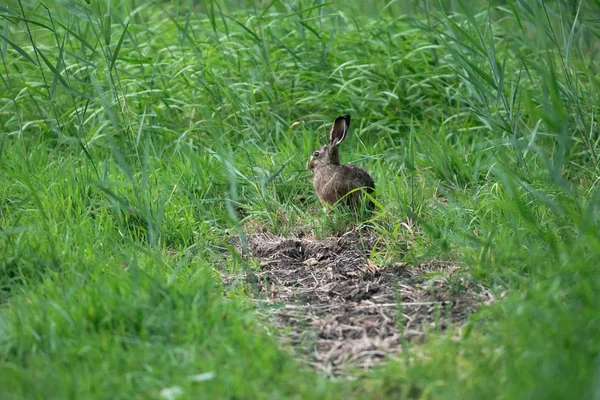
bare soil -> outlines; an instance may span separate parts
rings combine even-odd
[[[483,303],[491,300],[491,295],[482,287],[459,275],[459,266],[453,263],[434,260],[415,266],[403,261],[384,266],[376,265],[369,257],[371,253],[384,250],[386,243],[373,232],[353,230],[339,237],[320,239],[304,237],[280,237],[267,232],[246,236],[250,256],[256,258],[260,265],[260,271],[245,274],[244,280],[253,287],[257,304],[266,317],[278,327],[282,341],[290,345],[294,352],[316,367],[332,375],[336,375],[349,365],[368,368],[401,351],[402,341],[422,341],[429,330],[445,331],[451,325],[458,326]],[[236,245],[242,251],[238,241]]]

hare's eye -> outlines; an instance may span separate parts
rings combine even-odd
[[[319,151],[314,151],[313,154],[314,157],[319,157],[320,154]]]

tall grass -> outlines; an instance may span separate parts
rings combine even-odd
[[[599,30],[597,2],[452,1],[441,4],[430,2],[263,2],[78,2],[57,0],[41,2],[15,1],[3,8],[0,123],[0,384],[5,398],[138,396],[142,397],[211,395],[215,397],[312,397],[535,398],[587,398],[597,395],[599,310],[598,174]],[[251,267],[224,252],[231,238],[256,225],[284,234],[306,225],[319,234],[328,234],[327,218],[321,218],[304,162],[313,149],[324,142],[329,123],[343,111],[353,114],[353,129],[341,158],[367,166],[376,179],[381,208],[369,223],[393,240],[405,234],[401,223],[410,216],[422,230],[409,257],[448,257],[462,261],[465,272],[494,291],[497,301],[474,317],[460,335],[433,336],[424,346],[410,346],[408,362],[394,362],[349,385],[330,382],[310,371],[296,372],[300,365],[276,345],[267,328],[257,323],[244,293],[222,293],[218,273]],[[389,258],[402,254],[392,246]]]

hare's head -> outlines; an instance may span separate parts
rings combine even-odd
[[[333,164],[338,165],[340,164],[338,146],[347,136],[350,124],[350,115],[344,114],[346,115],[339,116],[335,121],[330,132],[329,143],[326,145],[314,151],[311,156],[309,164],[309,168],[313,171],[321,166]]]

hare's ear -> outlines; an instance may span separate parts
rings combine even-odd
[[[350,123],[350,115],[344,114],[346,115],[339,116],[335,121],[331,129],[330,134],[330,139],[329,144],[335,146],[339,145],[346,137],[349,129]]]

